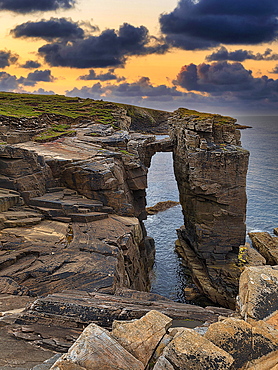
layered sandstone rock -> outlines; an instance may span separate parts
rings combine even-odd
[[[141,319],[130,322],[113,321],[112,334],[120,344],[132,354],[146,366],[148,363],[156,347],[171,325],[173,320],[157,311],[151,311],[141,318]]]
[[[253,247],[257,249],[261,255],[265,257],[267,264],[272,265],[277,265],[278,263],[278,237],[276,236],[271,236],[269,233],[265,232],[251,232],[248,234],[252,242]]]
[[[247,267],[241,275],[239,285],[239,289],[238,304],[241,315],[246,319],[250,318],[257,320],[262,320],[278,311],[278,271],[277,266],[267,266],[261,267],[258,266],[254,267]]]
[[[112,367],[116,370],[128,370],[132,369],[137,370],[144,370],[143,364],[133,356],[118,343],[108,331],[94,324],[90,324],[83,332],[76,342],[70,349],[67,354],[63,355],[51,368],[51,370],[69,370],[71,369],[78,370],[84,369],[97,370],[101,369],[106,370],[110,370]]]
[[[240,135],[234,124],[235,120],[228,117],[200,113],[183,109],[175,111],[169,122],[171,139],[174,143],[174,167],[180,195],[180,201],[183,208],[185,227],[180,231],[179,236],[196,254],[203,264],[208,273],[212,284],[221,295],[226,295],[234,300],[237,293],[237,282],[240,272],[236,267],[237,257],[239,250],[239,246],[245,243],[245,230],[246,196],[245,187],[249,153],[240,146]]]
[[[268,354],[274,351],[278,350],[278,333],[275,335],[268,329],[266,325],[256,323],[252,326],[243,320],[233,318],[229,318],[220,322],[211,324],[204,336],[216,345],[229,353],[233,356],[234,360],[233,366],[237,369],[242,368],[245,364]]]

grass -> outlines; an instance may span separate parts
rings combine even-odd
[[[198,120],[203,121],[208,119],[212,119],[214,124],[214,125],[233,124],[237,121],[233,118],[228,116],[224,116],[217,114],[206,113],[195,111],[197,110],[191,110],[184,108],[179,108],[179,112],[181,116],[182,117],[187,118],[185,117],[192,118],[193,115]]]
[[[71,130],[70,129],[70,125],[64,124],[56,124],[58,125],[53,125],[49,128],[41,133],[37,135],[32,139],[37,142],[46,142],[50,141],[66,136],[74,136],[76,132],[77,131]]]
[[[129,152],[125,150],[120,150],[120,151],[122,154],[134,156],[134,154]]]
[[[90,99],[85,99],[68,97],[61,95],[45,95],[23,94],[4,92],[0,92],[0,115],[10,116],[19,118],[26,117],[36,117],[42,114],[54,114],[66,116],[74,119],[80,117],[89,117],[95,120],[96,123],[109,124],[116,123],[112,113],[117,110],[118,105],[102,101],[97,101]]]

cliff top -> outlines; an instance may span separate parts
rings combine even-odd
[[[126,109],[129,116],[133,118],[145,117],[148,116],[155,120],[167,112],[151,109],[136,107],[131,105],[115,103],[100,100],[86,99],[75,97],[68,97],[61,95],[46,95],[26,94],[6,92],[0,92],[0,115],[19,118],[28,117],[37,117],[43,114],[54,114],[63,115],[70,118],[87,117],[93,117],[98,123],[107,124],[111,124],[114,118],[112,114],[120,108]]]
[[[223,116],[219,114],[215,114],[200,112],[197,111],[184,108],[180,108],[176,111],[180,116],[180,118],[185,119],[192,121],[192,120],[201,121],[210,120],[212,121],[214,125],[233,124],[237,121],[233,118],[228,116]]]

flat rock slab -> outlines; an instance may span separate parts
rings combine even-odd
[[[35,207],[42,207],[56,209],[62,209],[66,212],[71,212],[80,208],[88,209],[97,211],[102,209],[103,203],[97,200],[87,199],[82,196],[75,194],[68,194],[63,191],[58,192],[47,193],[40,197],[37,197],[30,199],[29,204]]]
[[[36,365],[40,364],[54,355],[54,351],[44,350],[34,346],[28,342],[19,340],[12,336],[8,331],[6,327],[0,329],[0,369],[3,370],[13,369],[16,370],[25,370],[30,369]]]
[[[173,302],[174,301],[154,301],[142,300],[142,298],[137,299],[121,297],[113,295],[80,291],[68,291],[66,292],[53,294],[46,297],[37,299],[32,306],[21,315],[17,322],[24,325],[36,322],[38,323],[47,320],[48,325],[55,326],[59,321],[59,325],[67,327],[75,323],[80,327],[84,324],[88,324],[92,322],[96,323],[101,326],[111,328],[113,320],[124,320],[139,319],[152,310],[158,311],[172,319],[183,320],[195,320],[213,322],[217,321],[219,316],[229,316],[235,314],[231,310],[214,307],[207,309],[197,306]]]
[[[94,370],[111,370],[112,368],[115,370],[144,370],[143,364],[133,356],[118,343],[108,331],[94,324],[90,324],[83,332],[73,346],[69,349],[68,353],[62,356],[50,369],[53,370],[87,369]]]
[[[83,213],[70,214],[69,216],[73,222],[77,222],[86,223],[103,219],[108,218],[108,214],[107,213],[99,212],[88,212],[88,213],[81,214]]]
[[[33,303],[36,299],[33,297],[23,296],[7,294],[0,294],[0,315],[1,317],[1,313],[5,313],[5,312],[22,308],[25,308],[27,304]]]

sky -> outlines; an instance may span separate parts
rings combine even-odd
[[[263,115],[278,115],[278,0],[133,0],[0,0],[0,91],[23,92],[45,94],[60,94],[112,101],[171,111],[180,107],[215,113],[234,115],[258,114]]]

